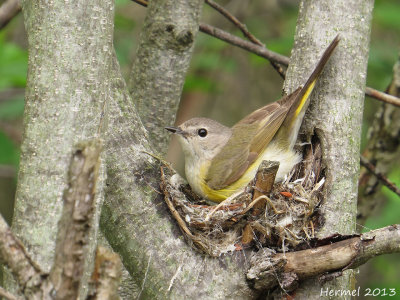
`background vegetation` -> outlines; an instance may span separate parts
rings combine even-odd
[[[200,33],[196,41],[196,48],[186,80],[177,123],[194,116],[207,116],[218,120],[226,125],[230,125],[259,106],[279,98],[281,94],[282,80],[266,60]],[[0,31],[0,212],[10,223],[12,216],[13,200],[15,192],[20,143],[22,138],[22,127],[24,103],[24,90],[26,79],[28,57],[27,44],[21,13],[4,29]],[[284,0],[254,1],[233,0],[231,1],[218,1],[247,25],[249,30],[271,49],[282,54],[289,55],[292,46],[298,8],[298,1]],[[370,55],[368,69],[367,85],[383,91],[390,82],[393,65],[399,53],[400,37],[400,3],[396,0],[376,0],[372,30]],[[135,54],[136,44],[145,14],[145,9],[128,0],[117,0],[114,41],[117,53],[122,69],[127,73]],[[400,300],[400,254],[377,257],[362,267],[357,286],[373,288],[396,288]],[[365,225],[365,231],[400,222],[400,198],[384,187],[385,204],[377,210]],[[203,16],[203,21],[240,35],[236,29],[219,15],[205,6]],[[366,97],[365,104],[362,145],[365,145],[367,130],[380,103]],[[178,169],[182,168],[179,149],[173,142],[167,158],[175,163]],[[388,176],[393,181],[400,185],[400,168]]]

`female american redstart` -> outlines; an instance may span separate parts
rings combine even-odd
[[[284,177],[301,159],[301,155],[293,150],[304,115],[309,103],[309,97],[323,69],[340,40],[337,35],[324,52],[318,63],[303,87],[300,87],[292,93],[251,113],[236,124],[231,129],[213,120],[205,118],[193,118],[176,127],[166,127],[166,129],[176,134],[185,154],[185,174],[190,185],[195,192],[205,198],[215,202],[220,202],[236,192],[244,188],[254,177],[260,164],[264,160],[281,162],[275,180],[280,182]]]

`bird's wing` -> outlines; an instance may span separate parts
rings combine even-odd
[[[231,184],[240,178],[246,171],[249,167],[265,149],[281,125],[285,117],[290,106],[286,105],[286,100],[284,103],[278,102],[272,103],[255,111],[243,119],[232,127],[232,135],[228,142],[212,160],[206,176],[206,182],[209,187],[215,190],[221,189]]]
[[[211,189],[218,190],[224,188],[238,179],[246,171],[248,166],[254,161],[257,156],[253,153],[250,153],[249,148],[251,142],[257,131],[257,124],[242,124],[235,128],[231,128],[233,129],[231,137],[225,146],[221,150],[212,160],[205,178],[206,183]]]
[[[239,123],[246,122],[251,122],[251,116],[256,113],[259,119],[259,126],[256,134],[251,142],[250,148],[250,152],[254,152],[260,154],[264,151],[267,146],[271,141],[281,126],[285,119],[289,110],[300,91],[300,88],[294,92],[284,97],[278,101],[263,107],[253,113],[245,118]]]

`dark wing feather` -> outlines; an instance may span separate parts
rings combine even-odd
[[[253,162],[255,158],[255,154],[250,154],[249,147],[251,142],[257,131],[257,124],[241,124],[236,128],[232,128],[232,135],[227,143],[216,156],[212,159],[211,164],[206,176],[205,181],[209,187],[215,190],[222,189],[239,178],[247,168],[249,164]]]
[[[274,137],[277,132],[283,123],[291,106],[293,102],[297,97],[300,91],[300,88],[291,94],[284,97],[278,101],[274,103],[275,105],[274,110],[267,109],[265,114],[259,122],[260,122],[258,130],[251,143],[250,148],[250,152],[255,152],[259,154],[263,152]]]
[[[206,182],[208,186],[216,190],[224,188],[237,180],[244,174],[247,169],[257,158],[263,151],[272,139],[284,120],[291,103],[285,97],[279,101],[269,104],[255,111],[243,119],[232,127],[232,135],[229,141],[213,159],[210,167],[206,176]]]

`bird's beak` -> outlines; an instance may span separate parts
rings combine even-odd
[[[187,133],[181,129],[182,128],[176,127],[165,127],[165,129],[173,133],[178,134],[183,136]]]

